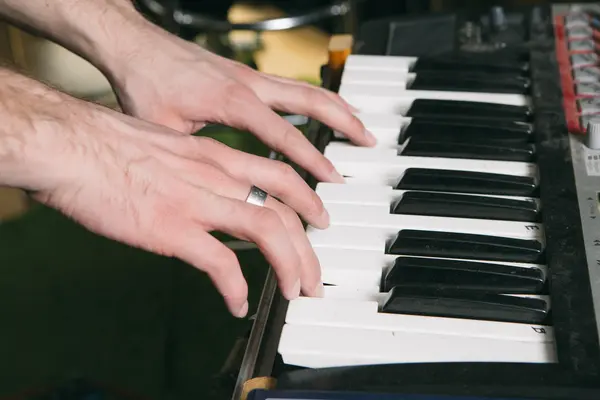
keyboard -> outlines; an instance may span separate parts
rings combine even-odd
[[[248,400],[530,400],[532,399],[519,398],[507,399],[475,397],[438,396],[402,395],[351,393],[327,392],[286,391],[279,391],[257,390],[250,393]]]
[[[494,6],[486,15],[453,14],[380,20],[363,26],[341,70],[323,68],[324,84],[360,110],[356,115],[379,140],[375,148],[353,146],[343,135],[315,122],[311,139],[346,179],[345,184],[311,182],[331,216],[331,226],[324,231],[307,226],[307,234],[320,261],[325,288],[323,298],[302,297],[287,303],[276,290],[272,274],[267,282],[237,384],[262,375],[277,378],[278,389],[375,392],[432,395],[600,399],[600,136],[600,6],[569,4],[531,8],[512,12]]]

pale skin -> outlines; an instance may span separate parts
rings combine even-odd
[[[302,227],[299,216],[317,228],[327,228],[330,219],[318,197],[289,165],[240,152],[209,139],[190,136],[208,122],[215,122],[250,131],[275,150],[282,152],[321,181],[344,182],[331,163],[294,128],[271,109],[311,116],[346,134],[354,143],[370,147],[376,141],[353,114],[353,108],[335,94],[300,82],[263,74],[209,52],[180,39],[147,22],[127,0],[0,0],[0,13],[15,24],[42,34],[90,61],[106,75],[115,89],[124,114],[71,97],[9,70],[0,68],[0,111],[3,124],[0,130],[0,184],[27,189],[34,198],[64,213],[95,233],[156,253],[177,257],[208,274],[234,316],[243,317],[248,313],[247,285],[235,254],[208,233],[217,230],[257,244],[276,272],[283,295],[290,300],[302,294],[319,297],[322,289],[319,263]],[[252,184],[271,193],[264,208],[244,203]]]

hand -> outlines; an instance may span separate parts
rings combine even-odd
[[[62,96],[54,107],[43,107],[43,118],[37,113],[30,116],[33,125],[52,129],[52,134],[36,135],[44,143],[34,146],[45,168],[37,174],[45,178],[26,182],[37,200],[60,210],[92,231],[118,241],[164,255],[177,257],[207,273],[225,299],[227,306],[234,315],[241,317],[247,314],[247,285],[234,253],[208,233],[212,231],[225,232],[240,239],[255,242],[276,271],[282,292],[287,299],[294,299],[302,291],[309,296],[319,296],[321,289],[319,264],[296,212],[315,226],[323,228],[328,225],[328,217],[319,198],[290,167],[282,163],[237,151],[212,140],[183,134],[100,107]],[[269,197],[264,208],[245,203],[245,199],[252,184],[263,188],[290,206]],[[24,100],[23,104],[39,104],[46,96]]]
[[[375,139],[352,113],[352,107],[336,94],[312,85],[261,73],[234,61],[226,59],[204,50],[197,45],[163,33],[150,35],[149,44],[137,43],[137,50],[112,67],[113,83],[123,109],[128,114],[187,133],[195,132],[207,122],[219,123],[252,132],[271,148],[284,154],[321,181],[343,182],[343,178],[336,172],[333,166],[318,150],[313,147],[300,131],[280,117],[271,109],[313,117],[348,136],[356,144],[369,146],[375,144]]]

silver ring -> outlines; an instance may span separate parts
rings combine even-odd
[[[262,207],[267,199],[268,193],[261,189],[255,186],[252,186],[248,195],[246,199],[246,202],[254,205],[260,206]]]

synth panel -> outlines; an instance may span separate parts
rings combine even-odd
[[[534,8],[512,14],[494,7],[484,18],[458,15],[398,19],[364,27],[340,74],[325,70],[327,85],[360,110],[358,116],[379,141],[375,148],[355,147],[341,135],[316,124],[314,142],[346,178],[346,184],[319,183],[314,186],[331,216],[331,226],[328,230],[306,229],[321,264],[325,291],[323,298],[300,298],[287,303],[277,294],[270,298],[268,282],[253,332],[258,347],[248,349],[240,380],[260,376],[276,377],[279,389],[502,396],[527,396],[534,398],[600,399],[598,327],[600,300],[600,119],[600,71],[597,53],[600,36],[600,7],[566,5]]]

